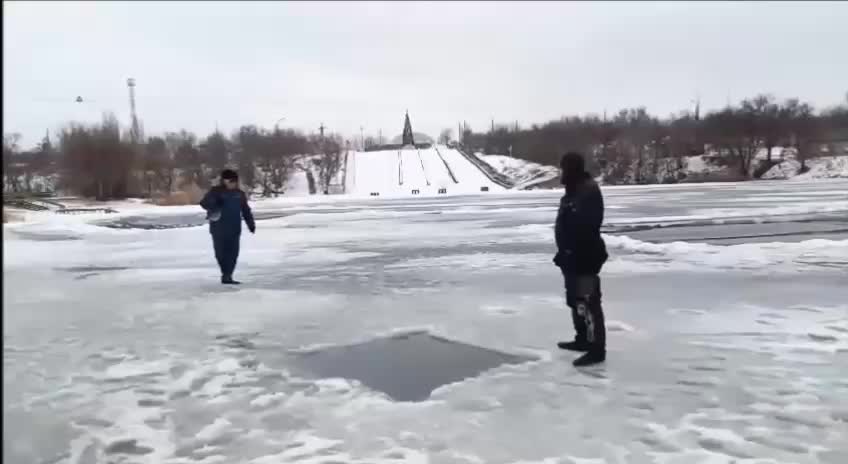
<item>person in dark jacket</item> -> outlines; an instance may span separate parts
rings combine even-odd
[[[560,164],[562,171],[561,183],[565,186],[565,194],[561,200],[555,227],[555,239],[558,251],[553,261],[561,270],[565,281],[566,303],[570,307],[576,335],[574,341],[558,343],[558,348],[586,353],[573,362],[575,366],[584,366],[604,362],[606,354],[604,317],[601,304],[600,271],[608,256],[605,244],[600,231],[604,213],[603,199],[599,186],[586,171],[584,159],[579,153],[569,152],[562,157]]]
[[[243,219],[251,233],[255,233],[255,222],[245,194],[239,187],[238,180],[238,175],[234,170],[226,169],[221,174],[220,185],[213,187],[202,199],[200,206],[206,210],[213,242],[215,255],[222,274],[221,280],[222,284],[234,285],[239,283],[233,279],[233,273],[235,269],[240,249],[241,223]]]

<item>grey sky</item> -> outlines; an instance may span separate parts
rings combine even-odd
[[[109,109],[126,125],[128,118],[126,77],[136,77],[138,110],[148,135],[184,128],[204,137],[218,125],[227,134],[242,124],[252,123],[271,128],[280,117],[287,117],[282,125],[314,132],[322,121],[331,130],[358,137],[360,124],[368,133],[391,137],[401,131],[403,111],[409,108],[414,130],[434,135],[464,119],[477,131],[487,128],[492,118],[499,122],[541,123],[565,114],[597,112],[642,104],[661,116],[687,108],[698,93],[707,109],[764,91],[783,97],[796,96],[819,107],[840,103],[848,89],[848,3],[601,2],[597,3],[515,2],[357,3],[97,2],[86,3],[4,2],[3,133],[22,132],[25,146],[35,143],[49,127],[52,133],[68,121],[95,122]],[[86,100],[83,104],[73,103],[78,94]]]

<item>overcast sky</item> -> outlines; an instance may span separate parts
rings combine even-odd
[[[322,121],[329,130],[358,137],[362,125],[366,134],[396,135],[402,131],[403,114],[408,108],[415,131],[434,135],[464,119],[476,130],[486,129],[492,120],[527,125],[569,115],[641,105],[662,116],[690,107],[697,94],[708,109],[764,91],[782,97],[796,96],[821,108],[844,101],[848,86],[848,3],[682,2],[530,3],[526,2],[344,3],[112,2],[3,2],[3,133],[21,132],[25,146],[35,143],[48,128],[53,133],[69,121],[96,122],[104,111],[113,111],[124,125],[130,120],[126,77],[137,79],[137,109],[148,136],[183,128],[205,136],[217,126],[228,133],[244,123],[270,127],[285,116],[284,126],[315,132]]]

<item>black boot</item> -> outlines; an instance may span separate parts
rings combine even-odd
[[[233,280],[232,276],[222,276],[221,281],[222,284],[229,285],[237,285],[241,284],[240,282]]]
[[[606,353],[605,354],[605,350],[592,350],[585,353],[585,354],[574,361],[573,364],[576,367],[588,366],[604,362]]]
[[[577,338],[573,341],[569,342],[558,342],[557,344],[558,348],[565,350],[580,352],[585,352],[589,351],[590,347],[589,343],[584,339]]]

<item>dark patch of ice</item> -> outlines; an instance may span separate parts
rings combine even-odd
[[[703,438],[698,441],[699,445],[706,450],[731,456],[743,459],[750,459],[754,457],[735,449],[735,446],[716,439],[708,438]]]
[[[804,417],[798,414],[793,414],[781,412],[774,415],[774,418],[780,421],[796,425],[801,425],[813,428],[822,429],[826,428],[827,424],[822,423],[822,421],[816,418],[808,417]]]
[[[166,403],[162,400],[156,399],[142,399],[137,402],[138,406],[143,407],[156,407],[164,405]]]
[[[396,401],[420,401],[428,399],[432,391],[441,386],[477,376],[486,371],[505,364],[518,364],[534,360],[529,357],[514,355],[434,336],[427,333],[415,333],[376,339],[360,344],[330,348],[297,356],[294,361],[305,370],[322,377],[339,377],[357,380],[368,387],[383,392]]]
[[[824,335],[812,333],[807,334],[811,339],[815,341],[820,342],[830,343],[838,341],[836,337],[828,335]]]
[[[118,440],[108,445],[105,450],[105,454],[118,454],[141,455],[152,453],[154,451],[151,447],[139,446],[137,444],[137,440],[133,439],[128,439],[124,440]]]
[[[24,239],[36,241],[43,241],[47,242],[58,241],[74,241],[84,239],[80,236],[57,233],[37,233],[18,231],[13,233]]]
[[[109,421],[97,418],[82,418],[73,422],[80,426],[89,426],[94,427],[105,428],[109,427],[113,425],[113,423]]]
[[[788,440],[783,440],[772,437],[762,436],[753,436],[749,437],[746,437],[746,440],[764,446],[792,453],[801,454],[805,454],[809,453],[809,449],[807,447],[800,444],[796,444]]]
[[[129,267],[115,266],[75,266],[73,267],[66,267],[54,268],[57,270],[75,273],[96,273],[114,271],[120,271],[130,269]]]

